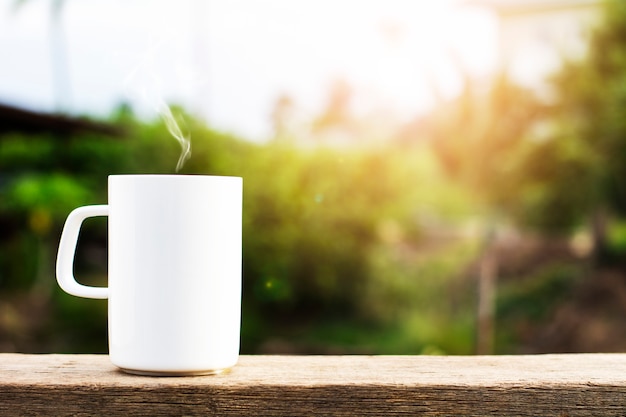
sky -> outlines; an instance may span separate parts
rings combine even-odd
[[[452,96],[459,91],[462,72],[481,77],[493,71],[496,62],[497,26],[494,17],[484,10],[462,5],[460,0],[141,0],[65,0],[56,25],[52,19],[55,0],[0,0],[0,102],[40,111],[55,111],[104,117],[122,102],[128,102],[139,114],[149,117],[156,114],[159,101],[180,104],[216,128],[254,140],[264,140],[271,135],[270,115],[278,96],[288,95],[304,115],[321,111],[333,82],[345,80],[355,92],[353,111],[357,114],[385,111],[407,120],[432,107],[436,95]]]

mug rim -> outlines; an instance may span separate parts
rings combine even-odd
[[[194,174],[110,174],[107,178],[117,178],[128,177],[137,178],[141,177],[146,178],[163,178],[167,177],[174,178],[225,178],[240,179],[244,178],[240,176],[222,175],[216,175]]]

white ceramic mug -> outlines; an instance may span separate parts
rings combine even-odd
[[[57,259],[57,280],[62,289],[72,295],[90,298],[108,298],[109,332],[109,352],[112,363],[123,370],[133,373],[160,375],[188,375],[217,373],[236,365],[239,353],[241,310],[242,250],[242,202],[243,180],[238,177],[187,175],[111,175],[108,180],[108,204],[76,208],[68,217],[62,233]],[[108,287],[90,287],[78,283],[73,276],[73,261],[80,227],[84,219],[95,216],[108,216]]]

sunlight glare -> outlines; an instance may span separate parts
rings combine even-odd
[[[284,92],[302,103],[309,103],[309,112],[323,105],[329,86],[338,79],[348,82],[355,92],[355,112],[366,113],[379,109],[386,109],[407,117],[430,108],[440,95],[449,97],[459,91],[462,71],[479,76],[491,71],[495,58],[495,20],[483,11],[461,6],[457,0],[429,1],[401,0],[357,0],[296,2],[281,0],[254,2],[247,0],[234,0],[227,2],[213,2],[211,7],[212,17],[209,26],[210,49],[232,51],[223,55],[233,66],[250,68],[251,74],[240,73],[242,95],[252,82],[262,80],[268,90]],[[220,103],[214,103],[211,107],[216,108]]]
[[[355,115],[386,114],[405,120],[430,109],[439,99],[452,97],[460,90],[463,71],[479,78],[488,75],[495,67],[497,29],[495,17],[483,10],[462,5],[463,0],[327,0],[305,1],[281,0],[182,0],[176,3],[160,1],[94,0],[88,3],[70,2],[65,3],[63,19],[72,85],[73,112],[105,114],[124,99],[124,81],[153,44],[162,45],[155,59],[155,71],[163,81],[163,94],[168,101],[183,104],[215,126],[253,139],[266,137],[271,132],[269,116],[278,97],[288,95],[306,115],[318,114],[325,104],[331,87],[338,81],[346,82],[353,92],[352,110]],[[13,58],[3,70],[3,79],[9,81],[0,84],[0,95],[15,102],[36,103],[36,108],[53,108],[48,35],[47,9],[43,4],[27,2],[18,13],[3,16],[8,24],[0,28],[0,48],[10,52]]]

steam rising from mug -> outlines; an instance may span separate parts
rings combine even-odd
[[[181,146],[181,153],[176,166],[176,172],[180,171],[184,164],[191,156],[191,146],[189,133],[185,134],[184,135],[179,125],[185,122],[180,116],[179,121],[177,121],[168,105],[163,100],[157,109],[157,111],[164,121],[169,132],[179,143]]]
[[[163,98],[161,91],[161,81],[155,72],[156,66],[154,62],[159,45],[157,44],[150,48],[138,65],[134,68],[126,78],[124,82],[126,92],[129,97],[140,102],[144,106],[153,109],[163,120],[169,133],[178,141],[181,147],[181,153],[176,166],[176,172],[180,171],[184,164],[191,157],[191,145],[189,132],[181,128],[181,126],[187,127],[182,116],[175,117],[172,111]]]

